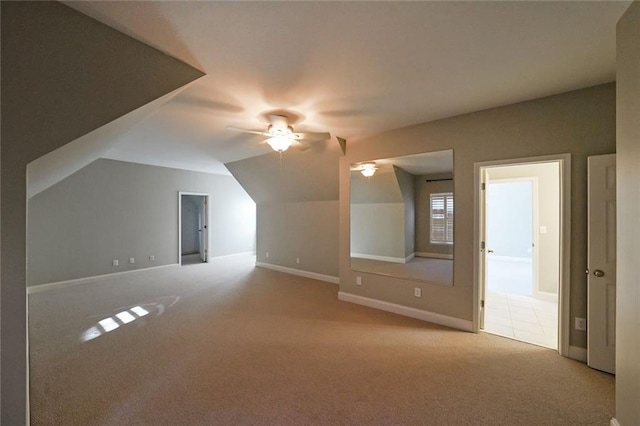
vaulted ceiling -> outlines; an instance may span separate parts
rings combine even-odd
[[[258,129],[265,128],[264,112],[282,109],[298,114],[295,131],[327,131],[350,140],[392,129],[604,83],[615,80],[615,24],[630,2],[626,1],[520,2],[163,2],[64,2],[69,6],[203,71],[206,75],[160,105],[120,135],[104,157],[216,173],[229,173],[222,164],[269,153],[270,147],[258,144],[264,137],[227,131],[227,125]]]

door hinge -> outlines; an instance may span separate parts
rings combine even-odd
[[[485,248],[485,241],[482,241],[481,244],[481,250],[484,250]]]
[[[485,302],[486,301],[482,300],[480,302],[480,307],[483,308],[485,307]]]
[[[485,190],[486,189],[486,185],[483,181],[483,183],[481,183],[481,190]]]

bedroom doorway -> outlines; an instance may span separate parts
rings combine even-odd
[[[551,159],[543,161],[502,162],[488,165],[477,165],[479,184],[479,238],[480,252],[478,258],[478,330],[553,349],[559,350],[569,331],[563,332],[566,326],[563,291],[563,235],[565,231],[562,223],[565,190],[563,184],[564,165],[562,159]]]
[[[180,192],[179,195],[179,251],[178,256],[180,265],[188,265],[204,263],[208,262],[209,244],[209,231],[208,224],[209,220],[208,203],[209,194]]]

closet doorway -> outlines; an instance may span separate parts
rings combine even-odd
[[[209,202],[209,195],[201,193],[179,192],[179,251],[178,256],[180,265],[187,265],[198,264],[208,262],[209,244],[209,212],[208,208]]]

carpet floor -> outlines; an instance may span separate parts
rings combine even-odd
[[[36,425],[227,425],[404,424],[419,425],[608,425],[614,411],[614,378],[546,349],[488,334],[467,333],[336,300],[338,286],[252,266],[254,258],[241,257],[186,267],[169,267],[98,279],[91,283],[29,295],[31,424]]]

